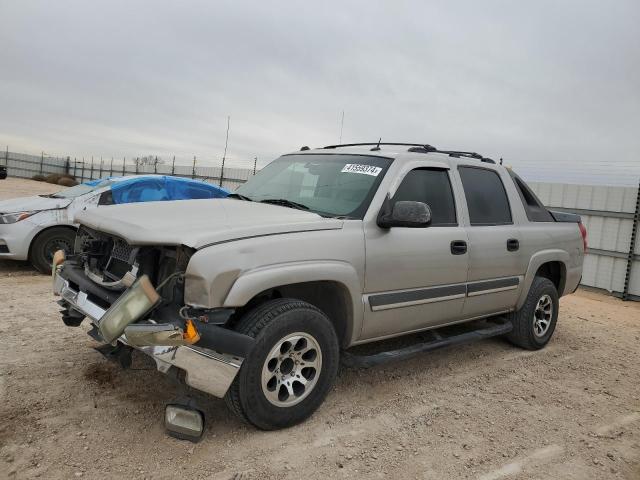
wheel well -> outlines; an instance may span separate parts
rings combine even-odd
[[[246,312],[269,300],[277,298],[292,298],[307,302],[319,309],[326,315],[333,324],[341,346],[345,346],[350,341],[349,330],[353,316],[350,294],[345,286],[339,282],[329,281],[313,281],[293,284],[283,285],[266,290],[255,296],[243,307],[237,310],[234,316],[237,320]]]
[[[536,272],[536,276],[547,278],[553,282],[560,296],[564,290],[566,275],[566,268],[563,262],[557,261],[551,261],[541,265]]]
[[[31,259],[32,249],[33,245],[38,238],[43,234],[54,229],[66,229],[71,231],[75,233],[77,230],[77,228],[69,225],[55,225],[46,228],[37,233],[30,242],[28,254],[28,258]]]

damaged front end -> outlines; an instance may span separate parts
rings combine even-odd
[[[183,246],[132,246],[120,238],[82,227],[77,235],[74,253],[66,258],[57,254],[53,267],[53,292],[59,296],[64,324],[77,327],[87,317],[93,326],[89,333],[94,339],[119,349],[130,347],[141,351],[153,358],[159,371],[166,373],[177,369],[188,385],[218,397],[224,396],[253,345],[253,338],[226,328],[234,312],[232,309],[199,309],[184,304],[184,273],[194,250]]]

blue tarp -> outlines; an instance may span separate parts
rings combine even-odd
[[[226,197],[229,193],[226,189],[203,182],[179,177],[163,176],[144,176],[114,182],[111,187],[113,202],[115,204],[157,201],[222,198]]]

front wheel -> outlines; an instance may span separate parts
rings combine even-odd
[[[522,308],[509,316],[513,324],[513,330],[507,335],[507,339],[517,346],[531,350],[541,349],[548,343],[555,329],[557,321],[559,308],[559,297],[555,286],[551,280],[543,277],[535,277],[531,285],[528,295]]]
[[[227,406],[242,419],[261,429],[270,430],[292,426],[306,419],[320,406],[334,382],[337,372],[339,360],[339,350],[337,336],[331,323],[324,313],[308,303],[292,299],[278,299],[264,303],[246,314],[240,321],[236,330],[255,338],[256,342],[252,351],[244,361],[237,376],[225,397]]]
[[[75,237],[75,232],[72,228],[59,227],[55,227],[44,231],[37,236],[32,244],[30,252],[30,260],[33,266],[40,272],[46,274],[51,274],[53,258],[54,253],[58,250],[64,250],[66,255],[73,252]]]

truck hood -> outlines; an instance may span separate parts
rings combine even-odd
[[[58,209],[65,208],[71,203],[71,199],[54,198],[37,196],[32,196],[0,201],[0,214],[28,211],[37,211]]]
[[[88,211],[82,211],[75,216],[77,222],[90,228],[121,237],[131,245],[184,245],[198,249],[208,245],[251,237],[256,237],[297,232],[334,229],[342,228],[343,220],[324,218],[314,213],[274,205],[231,199],[207,199],[205,200],[192,200],[140,203],[124,205],[104,206]]]

